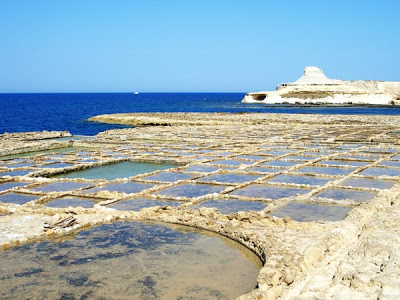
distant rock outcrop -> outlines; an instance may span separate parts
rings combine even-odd
[[[347,81],[327,78],[321,69],[317,67],[310,66],[305,68],[303,76],[294,82],[290,83],[282,83],[276,87],[276,91],[263,91],[251,93],[247,93],[241,102],[252,103],[279,104],[330,104],[343,105],[354,104],[377,105],[400,105],[400,82],[368,81]]]

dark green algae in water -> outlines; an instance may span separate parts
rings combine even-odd
[[[261,263],[255,254],[243,246],[229,239],[216,234],[184,226],[129,221],[103,225],[86,231],[80,231],[74,238],[68,237],[29,245],[1,252],[2,270],[0,277],[0,294],[2,299],[28,298],[47,299],[233,299],[252,290],[255,286]]]

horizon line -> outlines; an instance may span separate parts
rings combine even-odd
[[[134,92],[0,92],[0,94],[134,94]],[[189,92],[138,92],[139,96],[141,94],[173,94],[171,93],[178,94],[182,94],[187,93],[198,94],[215,93],[213,94],[222,93],[241,93],[245,94],[249,92],[214,92],[210,91],[206,92],[199,92],[193,91],[195,92],[191,92],[187,91]]]

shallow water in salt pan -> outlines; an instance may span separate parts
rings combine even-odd
[[[47,184],[34,188],[30,189],[33,191],[42,192],[64,192],[72,190],[75,190],[88,187],[90,184],[74,182],[56,182],[48,184]]]
[[[76,207],[80,206],[84,208],[92,208],[94,204],[98,203],[99,201],[94,200],[96,199],[79,197],[65,196],[67,197],[58,198],[51,201],[45,204],[48,207],[62,208],[66,208],[70,206],[72,207]]]
[[[231,195],[235,195],[247,197],[265,198],[272,199],[277,199],[294,196],[299,194],[303,194],[308,192],[311,190],[294,188],[284,187],[275,186],[271,185],[252,184],[237,190],[229,194]]]
[[[197,184],[182,184],[180,185],[179,185],[164,189],[157,193],[157,194],[169,196],[180,197],[197,197],[207,195],[207,194],[218,193],[226,189],[226,186],[219,185]]]
[[[34,172],[34,170],[15,170],[17,171],[12,171],[0,173],[0,177],[9,176],[13,177],[16,176],[24,176],[30,173],[30,172]]]
[[[218,170],[218,168],[210,166],[204,165],[194,165],[189,167],[184,171],[187,172],[195,172],[204,173],[213,172],[217,170]]]
[[[255,161],[249,161],[237,160],[230,159],[226,160],[223,160],[213,161],[212,164],[221,165],[235,166],[244,165],[249,165],[255,163]]]
[[[369,162],[355,161],[347,160],[323,160],[317,163],[319,163],[320,164],[334,166],[346,166],[359,167],[364,166],[369,164]]]
[[[118,210],[129,211],[138,211],[144,208],[152,207],[157,206],[178,206],[183,204],[185,202],[173,201],[168,201],[156,200],[140,198],[136,198],[134,199],[126,200],[122,200],[117,202],[107,206]]]
[[[152,172],[154,171],[176,167],[179,165],[171,164],[163,164],[144,162],[122,162],[86,169],[84,170],[67,173],[57,176],[59,178],[74,178],[97,179],[105,179],[110,180],[118,178],[122,178],[134,176],[139,174]]]
[[[329,179],[314,177],[316,176],[299,176],[283,175],[279,175],[267,181],[270,182],[288,183],[295,184],[305,184],[309,185],[322,186],[329,182]]]
[[[36,200],[40,197],[36,196],[17,193],[8,193],[0,195],[0,202],[7,203],[19,204],[21,205],[31,201]]]
[[[355,190],[351,190],[336,188],[332,188],[327,190],[320,193],[316,194],[316,197],[332,199],[336,200],[340,200],[351,199],[357,202],[365,202],[375,197],[377,193],[373,192],[361,191]]]
[[[202,207],[217,208],[220,213],[224,214],[228,214],[235,213],[241,211],[257,211],[262,210],[267,207],[267,202],[255,201],[248,201],[234,200],[215,200],[207,201],[193,207],[196,209]]]
[[[40,166],[40,168],[50,168],[54,169],[61,168],[71,167],[75,165],[74,164],[68,163],[55,163],[53,164],[48,164]]]
[[[155,185],[151,184],[145,184],[134,182],[125,182],[123,183],[114,183],[100,187],[91,188],[83,191],[83,193],[88,194],[94,193],[105,190],[111,192],[125,193],[127,194],[140,192],[146,189],[152,188]]]
[[[259,160],[264,160],[268,158],[267,156],[251,155],[240,155],[235,157],[235,158],[240,159]]]
[[[20,162],[22,163],[11,164],[7,166],[12,169],[13,169],[25,167],[30,167],[34,166],[34,163],[28,162]]]
[[[223,183],[241,183],[253,181],[261,177],[259,176],[248,175],[238,174],[214,174],[204,177],[200,178],[196,181],[205,182],[211,182],[213,181]]]
[[[30,183],[22,182],[6,182],[8,183],[4,183],[0,184],[0,192],[3,191],[17,187],[25,186],[29,184]]]
[[[395,183],[395,181],[385,180],[370,179],[360,178],[350,178],[346,180],[340,185],[345,186],[360,187],[367,188],[386,189],[390,189]]]
[[[400,167],[400,161],[390,160],[392,161],[383,161],[379,164],[381,165],[391,167]]]
[[[274,161],[263,163],[261,166],[271,167],[269,166],[276,167],[290,167],[299,164],[299,162],[292,161],[288,161],[276,160],[278,161]]]
[[[272,173],[279,172],[282,170],[280,169],[275,168],[261,167],[255,167],[253,168],[248,169],[246,170],[251,171],[263,173]]]
[[[346,168],[325,167],[316,167],[310,166],[312,167],[305,167],[297,170],[295,171],[307,174],[315,174],[334,175],[346,175],[354,171],[354,169]]]
[[[250,251],[239,244],[216,234],[183,226],[128,222],[104,225],[87,231],[82,231],[73,239],[66,238],[53,241],[47,241],[1,252],[2,270],[0,277],[0,289],[3,297],[9,299],[23,298],[50,299],[233,299],[240,295],[251,291],[256,285],[256,280],[261,264],[258,258]]]
[[[392,168],[376,167],[372,167],[367,169],[366,169],[359,173],[359,175],[368,176],[400,176],[400,168]]]
[[[192,178],[195,176],[189,174],[174,172],[159,172],[161,173],[145,177],[143,179],[152,181],[167,182],[172,182],[180,180],[187,180]]]
[[[350,207],[335,206],[325,205],[307,204],[299,203],[290,203],[285,206],[271,213],[271,215],[282,218],[288,216],[292,219],[301,222],[308,222],[320,220],[325,221],[336,221],[344,219],[352,208]]]
[[[297,155],[293,155],[285,157],[285,159],[294,160],[303,161],[303,162],[315,159],[315,157],[309,157]]]

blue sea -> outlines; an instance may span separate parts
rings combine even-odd
[[[130,93],[65,93],[43,94],[37,93],[35,94],[0,94],[0,133],[9,132],[19,132],[49,130],[66,130],[75,135],[94,135],[101,131],[109,129],[127,127],[123,126],[95,123],[86,121],[89,117],[101,114],[139,112],[227,112],[231,113],[248,112],[273,113],[304,113],[327,114],[373,114],[396,115],[400,114],[400,109],[387,107],[304,107],[280,106],[257,104],[245,104],[240,102],[245,94],[241,93],[141,93],[137,95]]]

